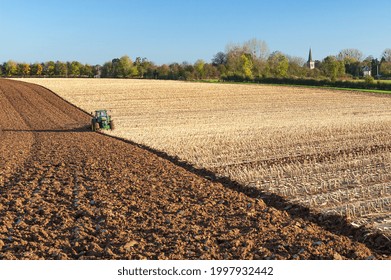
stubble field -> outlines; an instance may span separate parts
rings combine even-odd
[[[222,177],[227,177],[244,185],[287,198],[290,202],[306,206],[325,214],[346,216],[354,227],[368,225],[389,235],[391,227],[391,98],[385,95],[379,95],[318,89],[252,85],[190,83],[171,81],[91,79],[30,79],[27,81],[45,86],[72,103],[89,112],[98,109],[109,109],[116,122],[116,131],[106,133],[122,137],[167,153],[200,168],[205,168]]]

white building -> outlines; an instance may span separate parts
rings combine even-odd
[[[363,68],[362,66],[363,77],[371,76],[371,68],[368,66],[364,66]]]

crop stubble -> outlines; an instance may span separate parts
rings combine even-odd
[[[336,214],[348,217],[354,226],[370,225],[389,234],[391,227],[391,137],[391,100],[388,96],[315,89],[249,85],[187,83],[170,81],[120,80],[88,80],[38,79],[33,81],[53,90],[71,102],[89,111],[101,108],[110,108],[119,128],[112,134],[158,149],[203,168],[209,169],[221,176],[226,176],[243,184],[286,197],[293,202],[297,202],[329,214]]]

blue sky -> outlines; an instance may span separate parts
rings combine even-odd
[[[54,60],[68,61],[75,60],[91,64],[101,64],[114,58],[127,54],[133,59],[138,56],[145,57],[157,64],[188,61],[193,64],[198,58],[209,62],[215,53],[223,51],[228,43],[240,43],[253,38],[266,41],[271,51],[279,50],[290,55],[307,58],[309,46],[313,48],[313,58],[320,60],[331,54],[335,55],[343,48],[357,48],[367,55],[379,57],[385,48],[391,48],[391,1],[381,0],[374,1],[314,0],[298,0],[294,1],[282,0],[245,0],[239,1],[223,0],[164,0],[127,0],[50,0],[0,0],[0,63],[11,59],[21,62],[32,62]]]

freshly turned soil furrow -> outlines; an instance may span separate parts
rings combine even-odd
[[[6,173],[0,173],[0,259],[334,259],[390,258],[390,251],[385,249],[380,250],[329,231],[309,220],[266,205],[261,199],[249,196],[238,190],[228,188],[221,183],[209,181],[146,150],[104,134],[91,132],[87,129],[90,119],[89,115],[69,104],[51,92],[36,85],[0,79],[0,99],[11,119],[0,118],[1,135],[0,140],[14,141],[11,152],[1,145],[2,157],[0,163],[11,166]]]

